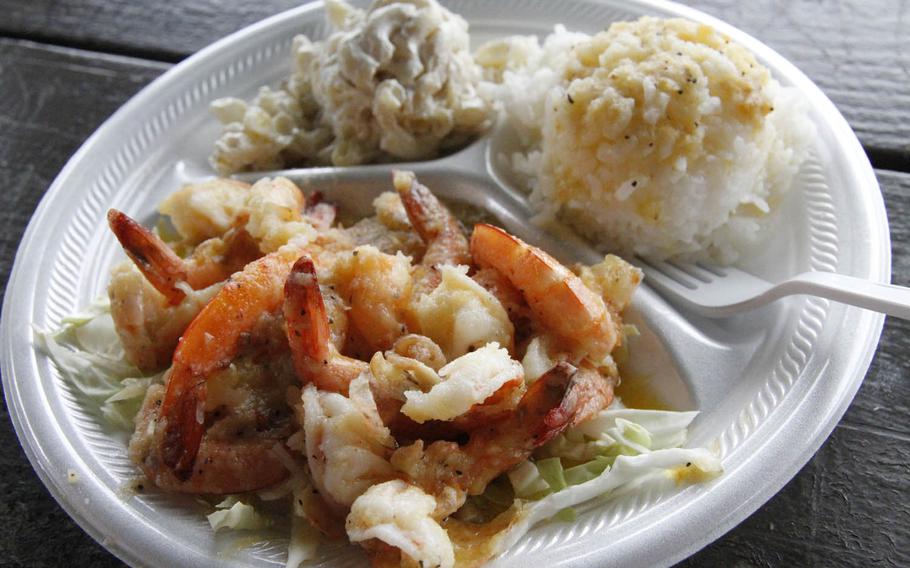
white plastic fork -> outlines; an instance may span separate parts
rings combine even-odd
[[[879,283],[831,272],[807,272],[795,275],[780,283],[771,283],[735,267],[721,267],[703,263],[686,263],[638,258],[637,263],[644,271],[648,282],[668,300],[706,317],[725,317],[760,307],[785,296],[805,294],[812,295],[910,320],[910,288]]]

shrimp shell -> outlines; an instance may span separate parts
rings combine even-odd
[[[499,228],[486,224],[477,224],[474,229],[471,240],[471,250],[474,260],[479,266],[493,268],[505,276],[522,294],[534,314],[545,327],[552,331],[575,350],[578,358],[589,357],[597,361],[608,355],[617,344],[621,336],[618,321],[614,320],[603,299],[585,285],[581,279],[547,253],[522,241]]]

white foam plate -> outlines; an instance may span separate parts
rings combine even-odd
[[[138,474],[126,456],[125,437],[112,433],[44,356],[34,349],[32,327],[49,328],[104,291],[109,269],[122,254],[106,230],[105,211],[114,206],[142,220],[151,220],[156,204],[182,182],[212,175],[206,159],[220,128],[207,111],[209,101],[227,95],[251,97],[261,84],[277,84],[288,71],[291,37],[302,32],[316,39],[326,33],[321,4],[309,4],[270,18],[219,41],[165,73],[115,113],[70,160],[39,205],[21,243],[4,300],[0,344],[7,406],[25,451],[39,476],[67,512],[93,537],[130,565],[260,565],[284,562],[283,544],[279,541],[227,552],[189,501],[160,494],[133,495],[123,489]],[[725,474],[715,481],[663,493],[649,492],[593,504],[573,523],[554,523],[536,527],[495,565],[520,566],[532,558],[541,565],[663,565],[682,559],[729,530],[777,492],[817,450],[849,405],[870,363],[884,322],[881,315],[812,298],[793,297],[744,316],[713,321],[682,315],[644,287],[635,303],[649,330],[636,348],[653,354],[639,373],[655,393],[678,408],[702,410],[692,430],[690,445],[715,444],[723,459]],[[770,49],[737,29],[691,9],[662,1],[497,1],[467,0],[451,7],[469,21],[474,42],[517,33],[547,34],[557,21],[574,30],[595,33],[613,21],[647,14],[684,17],[709,23],[752,50],[782,84],[797,87],[805,97],[818,132],[813,155],[783,206],[783,218],[763,251],[744,262],[747,268],[772,281],[805,270],[831,270],[884,283],[890,279],[888,223],[875,176],[856,137],[835,107],[805,75]],[[365,558],[355,547],[335,546],[326,550],[324,565],[359,565]],[[75,471],[80,483],[67,483],[67,471]]]

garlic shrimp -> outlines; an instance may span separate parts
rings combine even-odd
[[[167,389],[160,408],[160,418],[156,428],[162,429],[160,452],[162,461],[180,479],[185,480],[191,476],[205,428],[204,410],[207,381],[213,372],[230,364],[238,349],[239,341],[256,323],[262,315],[276,311],[282,304],[284,283],[300,251],[283,249],[251,263],[242,271],[234,275],[202,310],[186,330],[174,354],[172,366],[167,376]]]
[[[507,278],[522,294],[534,315],[542,325],[573,349],[577,358],[589,357],[594,360],[601,360],[609,354],[621,339],[620,322],[610,313],[602,297],[588,288],[581,279],[547,253],[522,241],[499,228],[486,224],[477,224],[474,229],[470,247],[473,258],[478,266],[494,269]]]
[[[341,354],[332,340],[332,323],[346,317],[342,308],[337,310],[334,318],[328,315],[325,301],[317,279],[315,266],[311,258],[303,255],[293,266],[284,286],[284,312],[287,328],[287,334],[296,371],[305,384],[311,382],[321,390],[347,394],[349,383],[369,368],[367,363]]]
[[[144,227],[124,213],[110,208],[107,217],[109,226],[127,254],[153,287],[165,297],[170,305],[176,305],[186,297],[186,290],[178,285],[182,283],[197,291],[223,280],[260,256],[259,248],[247,232],[241,229],[231,229],[223,237],[206,240],[197,247],[188,259],[181,258],[157,235]]]
[[[584,410],[586,385],[593,378],[588,374],[580,374],[577,368],[567,363],[560,363],[528,388],[517,408],[504,419],[471,432],[468,442],[461,446],[455,442],[437,441],[425,446],[422,440],[397,450],[391,459],[392,465],[418,486],[437,499],[436,519],[441,519],[456,511],[464,502],[468,495],[480,494],[493,479],[528,458],[534,450],[554,437],[572,424],[576,415]]]
[[[393,174],[393,183],[400,197],[412,226],[427,247],[419,265],[426,271],[421,290],[431,290],[440,282],[438,267],[445,265],[470,265],[471,257],[468,241],[457,219],[436,197],[427,187],[419,183],[412,172],[396,171]]]

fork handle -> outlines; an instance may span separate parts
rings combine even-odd
[[[910,321],[910,288],[888,284],[884,284],[836,273],[822,272],[807,272],[793,278],[777,287],[780,296],[796,294],[810,294],[847,304],[883,313]]]

